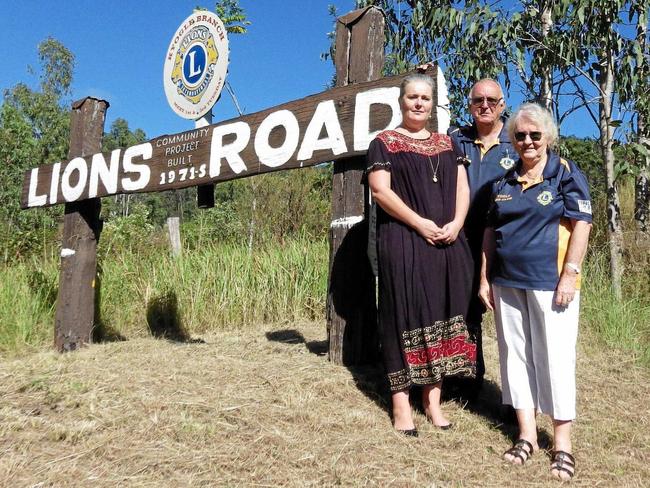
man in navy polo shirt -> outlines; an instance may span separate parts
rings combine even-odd
[[[482,385],[485,369],[482,348],[481,328],[482,316],[486,309],[478,297],[478,292],[482,242],[487,210],[490,202],[492,184],[514,166],[516,155],[505,129],[505,119],[503,115],[506,106],[501,87],[494,79],[484,79],[477,82],[470,91],[469,109],[474,121],[472,125],[449,129],[448,133],[456,147],[465,160],[470,188],[470,206],[464,227],[474,262],[474,278],[472,296],[467,318],[467,324],[470,331],[475,337],[477,348],[477,374],[473,384],[469,385],[465,393],[469,399],[475,399]]]

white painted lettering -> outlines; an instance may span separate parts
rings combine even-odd
[[[356,94],[356,99],[354,115],[354,151],[365,151],[377,134],[383,130],[392,129],[398,126],[401,122],[401,113],[398,100],[399,96],[399,87],[390,87],[386,88],[377,88]],[[388,125],[384,128],[376,131],[370,132],[370,109],[372,104],[379,104],[388,105],[392,111],[392,116]]]
[[[120,153],[121,149],[116,149],[112,151],[110,159],[110,167],[108,166],[103,154],[100,153],[93,155],[90,172],[89,187],[89,198],[93,198],[97,196],[98,192],[99,181],[100,179],[108,194],[113,194],[117,192],[118,174]]]
[[[221,159],[225,158],[233,172],[237,174],[247,170],[246,166],[239,153],[245,149],[250,139],[251,130],[247,123],[241,121],[215,127],[212,133],[209,169],[209,174],[211,178],[215,177],[220,175],[221,163]],[[226,134],[234,134],[235,138],[231,143],[223,145],[223,139]]]
[[[309,160],[313,155],[314,151],[319,150],[330,149],[334,155],[338,155],[347,152],[347,148],[336,110],[333,99],[319,103],[311,120],[306,130],[297,158],[300,161]],[[328,137],[319,140],[318,138],[324,125]]]
[[[76,157],[67,164],[63,172],[61,180],[61,190],[63,198],[66,202],[76,201],[80,198],[86,187],[88,175],[88,168],[85,159],[81,157]],[[71,183],[72,176],[75,171],[79,174],[75,184]]]
[[[133,191],[144,188],[148,184],[150,177],[150,169],[148,165],[144,164],[136,164],[132,162],[133,158],[140,156],[145,160],[152,158],[153,148],[150,142],[145,143],[129,147],[124,151],[123,162],[123,168],[125,173],[137,173],[140,175],[136,180],[126,177],[121,180],[123,189],[127,191]]]
[[[288,161],[296,150],[299,140],[299,124],[294,114],[288,110],[280,110],[269,115],[261,122],[256,134],[254,146],[260,162],[265,165],[271,167],[279,167]],[[269,143],[269,137],[274,127],[284,126],[286,132],[286,136],[282,145],[276,148],[272,147]]]
[[[195,51],[191,51],[190,53],[189,51],[190,61],[190,72],[189,77],[193,77],[201,73],[200,69],[196,69],[195,62],[195,56],[196,52]]]
[[[61,163],[55,163],[52,168],[52,174],[50,184],[50,204],[54,204],[57,203],[58,193],[58,187],[60,172]]]
[[[36,195],[36,190],[38,183],[38,168],[33,168],[31,172],[29,184],[28,201],[28,206],[31,207],[37,206],[41,206],[45,205],[46,201],[46,195]]]

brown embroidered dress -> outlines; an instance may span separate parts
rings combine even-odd
[[[448,376],[476,376],[476,342],[468,333],[465,321],[470,298],[473,268],[469,249],[462,229],[454,244],[433,246],[427,243],[415,230],[387,214],[378,205],[377,222],[377,243],[379,282],[379,325],[383,359],[392,391],[404,390],[413,384],[434,384]],[[383,131],[370,143],[367,158],[367,172],[383,168],[391,173],[391,189],[413,210],[421,216],[432,220],[440,227],[453,220],[455,212],[458,159],[448,136],[434,133],[427,139],[415,139],[395,131]],[[437,182],[433,181],[433,172],[437,173]]]

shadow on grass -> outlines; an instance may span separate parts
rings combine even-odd
[[[492,381],[484,380],[478,395],[467,395],[468,387],[472,384],[472,380],[465,380],[459,381],[454,377],[451,387],[446,388],[443,385],[443,401],[453,401],[457,403],[463,408],[472,413],[485,419],[490,425],[513,443],[518,439],[519,433],[516,415],[514,408],[502,403],[502,392],[500,386]],[[545,430],[538,430],[538,442],[540,449],[550,448],[552,444],[552,436]]]
[[[203,339],[192,339],[189,334],[183,326],[178,305],[178,299],[175,292],[169,290],[154,296],[148,303],[146,316],[148,327],[153,337],[166,339],[173,342],[190,343],[204,343]]]
[[[356,387],[370,399],[389,414],[390,396],[388,384],[382,367],[378,364],[368,364],[370,365],[347,366],[354,380]],[[313,354],[318,356],[327,357],[329,347],[328,340],[314,341],[307,342],[300,331],[293,329],[284,329],[265,333],[267,340],[287,344],[304,344],[307,349]]]
[[[327,341],[311,341],[307,342],[301,332],[295,329],[285,329],[281,330],[264,333],[268,341],[279,342],[285,344],[304,344],[307,349],[313,354],[320,356],[326,356],[328,349],[328,345]]]
[[[93,343],[104,343],[126,341],[126,337],[121,334],[103,319],[101,312],[101,302],[102,278],[103,270],[102,265],[99,261],[97,264],[97,271],[95,281],[95,300],[94,305],[95,309],[94,313],[95,321],[92,333],[92,339]]]
[[[462,389],[458,388],[443,388],[443,401],[451,401],[455,402],[468,411],[485,419],[496,429],[513,442],[518,438],[518,431],[516,417],[512,407],[503,405],[501,401],[501,390],[498,384],[485,379],[477,397],[471,400],[461,393]],[[352,376],[356,386],[363,394],[391,417],[391,394],[388,382],[381,363],[364,365],[346,366]],[[307,342],[301,332],[295,329],[283,329],[265,333],[267,340],[290,345],[304,345],[310,352],[318,356],[326,356],[328,351],[328,340]],[[421,387],[413,386],[410,393],[411,401],[414,408],[424,414],[421,402]],[[539,430],[538,435],[538,442],[541,449],[549,448],[552,444],[552,437],[544,430]]]
[[[371,364],[351,366],[346,366],[355,381],[355,386],[368,398],[374,402],[378,407],[384,410],[389,418],[391,417],[391,396],[389,384],[383,366],[377,363]]]

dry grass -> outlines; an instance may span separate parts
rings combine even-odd
[[[482,396],[482,408],[472,411],[451,400],[444,407],[457,428],[446,433],[432,428],[419,413],[416,418],[422,436],[414,440],[392,432],[379,373],[369,368],[351,371],[326,361],[323,324],[305,323],[220,332],[205,338],[205,343],[175,343],[164,340],[142,339],[93,346],[65,356],[46,351],[0,362],[0,486],[110,487],[243,486],[558,486],[548,473],[548,458],[540,451],[523,469],[501,463],[499,454],[511,444],[512,426],[500,424],[494,337],[486,337],[489,383]],[[589,335],[582,335],[579,359],[579,416],[574,437],[579,468],[573,486],[647,486],[650,482],[650,374],[619,353],[599,347]],[[544,421],[541,434],[550,433],[550,425]]]

